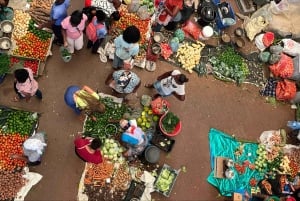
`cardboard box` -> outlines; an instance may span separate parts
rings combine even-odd
[[[224,161],[228,158],[222,157],[217,157],[215,158],[214,169],[214,177],[219,178],[226,178],[225,176],[225,172],[226,168],[224,164]]]
[[[233,201],[243,201],[243,195],[240,193],[236,193],[236,191],[233,195]]]

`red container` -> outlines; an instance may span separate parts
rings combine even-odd
[[[174,130],[172,131],[174,132],[169,133],[164,130],[162,126],[162,121],[165,116],[167,113],[164,114],[160,117],[159,124],[160,131],[164,134],[170,137],[173,137],[179,134],[181,130],[182,126],[182,124],[180,120],[177,125],[176,125]]]

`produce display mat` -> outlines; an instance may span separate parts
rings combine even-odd
[[[250,168],[246,167],[244,173],[238,173],[236,169],[232,168],[234,172],[234,177],[231,179],[223,178],[225,179],[215,178],[214,175],[214,162],[216,157],[223,157],[233,159],[234,163],[243,164],[244,161],[247,161],[251,163],[254,163],[257,156],[256,152],[258,148],[258,144],[249,142],[239,141],[231,136],[217,129],[211,128],[209,132],[209,141],[211,164],[211,168],[212,170],[207,179],[209,183],[217,188],[222,196],[230,196],[238,189],[243,189],[247,190],[250,195],[250,191],[251,193],[250,179],[254,178],[257,182],[262,179],[264,175],[255,170],[251,170]],[[241,147],[243,147],[241,155],[234,154]]]

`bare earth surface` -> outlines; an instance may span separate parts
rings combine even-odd
[[[176,142],[172,151],[167,157],[163,152],[160,161],[160,165],[166,163],[178,170],[182,165],[186,166],[187,173],[181,172],[169,199],[156,193],[152,194],[155,200],[170,200],[183,201],[187,200],[208,201],[221,200],[216,189],[207,183],[206,179],[210,171],[208,133],[210,128],[215,128],[237,137],[255,141],[262,131],[278,129],[285,126],[287,121],[294,119],[294,110],[290,110],[290,105],[279,104],[275,107],[268,103],[259,94],[256,86],[245,84],[238,88],[235,84],[222,82],[210,77],[198,77],[195,73],[191,74],[186,73],[190,79],[186,86],[187,96],[186,101],[181,102],[173,97],[168,98],[171,104],[171,110],[181,118],[183,125],[181,133],[175,138]],[[73,143],[74,134],[82,130],[82,123],[74,113],[64,102],[63,96],[66,88],[70,85],[87,85],[102,92],[110,94],[111,90],[103,84],[106,77],[112,71],[111,62],[104,64],[99,61],[98,55],[93,55],[86,49],[76,52],[70,63],[64,63],[59,55],[58,47],[54,46],[52,50],[53,54],[48,61],[43,76],[38,78],[40,88],[45,96],[42,102],[34,98],[28,104],[24,101],[16,103],[11,101],[15,94],[13,90],[13,76],[9,74],[0,86],[0,104],[32,111],[41,112],[39,130],[48,133],[48,146],[41,165],[30,169],[34,172],[38,172],[43,175],[42,180],[30,190],[25,200],[40,201],[67,201],[76,200],[78,185],[84,166],[83,162],[75,155]],[[142,78],[142,85],[154,81],[157,76],[164,72],[177,68],[163,62],[158,62],[158,67],[154,73],[136,67],[134,71]],[[151,90],[141,87],[138,91],[138,95],[153,94]],[[81,3],[72,1],[71,11],[82,6]]]

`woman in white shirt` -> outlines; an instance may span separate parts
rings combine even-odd
[[[178,99],[182,101],[186,100],[185,99],[185,84],[189,79],[183,74],[178,70],[175,70],[164,73],[157,78],[157,81],[152,84],[145,84],[145,87],[150,88],[155,88],[158,93],[153,97],[155,98],[159,96],[165,97],[168,96],[173,95]]]

